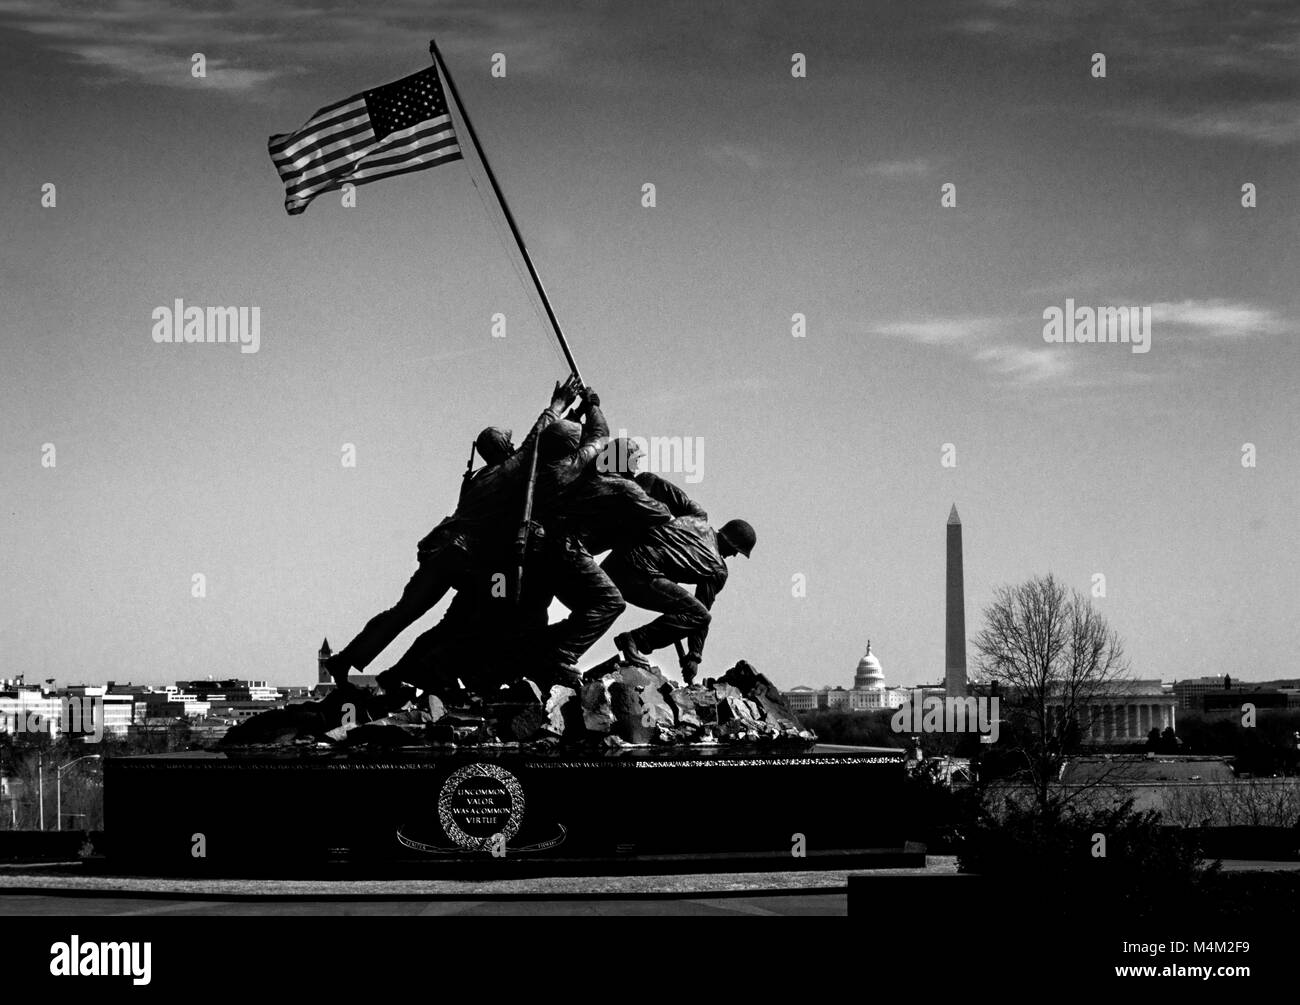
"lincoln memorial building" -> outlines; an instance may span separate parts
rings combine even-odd
[[[1104,743],[1137,742],[1145,741],[1153,727],[1163,732],[1167,728],[1177,728],[1175,719],[1178,697],[1158,680],[1130,680],[1111,682],[1104,693],[1096,694],[1089,703],[1087,712],[1080,707],[1078,714],[1085,742]],[[1061,706],[1053,708],[1050,699],[1048,705],[1059,722]]]

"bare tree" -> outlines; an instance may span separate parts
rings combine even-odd
[[[1207,826],[1246,826],[1295,827],[1300,821],[1300,783],[1295,779],[1237,779],[1231,782],[1187,784],[1169,788],[1166,796],[1164,814],[1171,823],[1184,827]]]
[[[1067,589],[1050,574],[999,589],[984,613],[985,625],[974,641],[979,667],[988,680],[998,682],[1009,713],[1012,746],[1022,754],[1039,810],[1045,813],[1053,806],[1053,788],[1065,759],[1092,726],[1092,706],[1129,673],[1120,639],[1085,597]]]

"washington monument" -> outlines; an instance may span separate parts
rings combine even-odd
[[[946,695],[950,697],[965,697],[967,688],[967,679],[962,542],[962,530],[960,518],[954,503],[947,522],[945,680]]]

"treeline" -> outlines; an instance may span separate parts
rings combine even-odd
[[[1300,753],[1297,749],[1297,736],[1300,732],[1300,709],[1271,710],[1263,709],[1257,713],[1255,726],[1242,725],[1240,715],[1208,715],[1198,712],[1180,712],[1177,717],[1177,753],[1232,756],[1236,773],[1265,777],[1300,774]]]
[[[891,710],[856,712],[833,710],[819,710],[799,713],[799,719],[808,728],[816,733],[820,742],[831,744],[888,747],[904,747],[907,738],[896,733],[890,727]]]
[[[1138,754],[1148,752],[1231,757],[1238,776],[1300,776],[1300,749],[1296,746],[1300,730],[1300,709],[1259,710],[1254,726],[1243,725],[1238,715],[1208,715],[1198,712],[1180,712],[1176,731],[1154,731],[1147,739],[1127,743],[1085,744],[1078,738],[1065,744],[1069,754],[1121,753]],[[819,710],[800,713],[800,719],[823,743],[903,748],[913,753],[915,737],[894,732],[890,724],[892,710],[857,712],[834,710]],[[924,757],[951,755],[968,757],[977,751],[982,761],[982,772],[987,780],[1014,774],[1023,767],[1023,758],[1015,751],[1017,734],[1013,722],[1003,724],[1001,741],[995,746],[984,745],[975,750],[972,737],[944,733],[924,734],[919,737]]]
[[[164,753],[192,748],[189,725],[181,721],[138,730],[126,737],[107,735],[98,743],[85,743],[81,737],[0,733],[0,773],[4,794],[0,801],[0,830],[41,830],[58,830],[61,816],[63,829],[98,830],[103,828],[102,762],[105,758],[151,753]]]

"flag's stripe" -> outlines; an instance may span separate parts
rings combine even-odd
[[[366,111],[364,96],[357,95],[327,109],[323,109],[311,118],[300,128],[292,133],[273,137],[271,151],[273,155],[285,152],[285,147],[304,137],[332,128],[340,122]],[[285,141],[275,145],[276,139]]]
[[[318,132],[304,138],[303,142],[294,145],[293,151],[279,154],[271,154],[274,160],[300,168],[321,155],[327,153],[333,145],[371,129],[369,114],[363,112],[358,115],[350,118],[331,131],[325,132]]]
[[[344,175],[355,169],[358,162],[380,149],[382,143],[372,142],[366,145],[359,145],[352,148],[344,156],[333,161],[327,166],[301,173],[293,179],[286,181],[286,191],[292,195],[307,191],[336,177]]]
[[[368,152],[357,166],[363,167],[371,163],[377,158],[386,158],[414,150],[420,146],[437,146],[457,143],[457,139],[453,130],[446,124],[432,122],[422,123],[387,137]]]
[[[384,156],[359,162],[353,169],[321,180],[309,188],[289,192],[286,197],[286,206],[291,212],[300,211],[316,196],[340,188],[347,183],[360,184],[388,176],[426,168],[460,158],[462,154],[455,136],[440,138],[422,137],[403,147],[401,154],[391,150],[380,151]]]
[[[377,143],[354,149],[343,162],[332,162],[330,167],[302,173],[292,181],[286,180],[288,194],[292,196],[306,195],[337,176],[346,175],[361,166],[367,157],[385,156],[426,143],[448,138],[450,142],[455,142],[454,133],[444,115],[439,117],[391,134]]]
[[[337,158],[340,152],[345,154],[349,148],[358,145],[366,146],[374,142],[375,138],[368,116],[363,116],[354,127],[327,135],[319,135],[314,138],[311,150],[299,156],[272,156],[282,176],[299,174],[313,164],[320,166]]]
[[[304,165],[299,167],[288,165],[287,172],[282,175],[287,184],[301,184],[307,180],[331,173],[345,167],[374,148],[378,142],[368,122],[363,131],[353,137],[341,140],[337,143],[327,145],[319,155],[307,158]]]
[[[316,112],[313,118],[318,118],[345,105],[355,102],[364,100],[364,95],[353,95],[334,103],[324,106]]]
[[[300,189],[318,179],[347,169],[355,162],[413,135],[426,134],[430,131],[452,133],[449,116],[443,115],[390,134],[381,141],[376,142],[372,131],[332,150],[314,166],[304,170],[291,172],[291,176],[281,175],[290,191]]]
[[[458,146],[453,152],[446,153],[430,161],[392,169],[366,177],[338,179],[327,187],[323,188],[304,198],[298,199],[286,199],[286,208],[290,214],[301,213],[316,196],[325,194],[342,188],[344,184],[350,183],[359,186],[386,178],[422,170],[462,158],[462,154]]]
[[[312,150],[361,126],[366,126],[370,120],[366,109],[354,111],[326,127],[299,131],[283,139],[289,140],[277,149],[268,148],[273,159],[278,161],[291,162],[310,154]],[[277,138],[272,137],[271,143]]]
[[[280,139],[287,143],[306,133],[317,130],[366,108],[364,95],[358,94],[319,110],[314,114],[298,129],[291,133],[282,135]]]
[[[355,184],[365,184],[385,178],[416,171],[439,165],[462,157],[461,150],[457,146],[453,152],[443,154],[431,160],[385,171],[358,179]]]
[[[314,158],[323,153],[328,153],[331,146],[370,129],[371,125],[368,114],[364,113],[344,121],[338,128],[327,133],[316,133],[309,137],[305,137],[303,143],[294,145],[294,151],[271,155],[277,162],[300,168],[311,162]]]
[[[285,202],[301,201],[305,203],[319,194],[339,188],[345,183],[374,178],[412,164],[416,167],[431,166],[445,159],[454,159],[462,154],[454,139],[431,144],[414,146],[399,156],[384,157],[359,163],[350,170],[318,180],[315,185],[287,193]]]
[[[383,151],[384,156],[379,157],[372,155],[359,162],[354,171],[354,176],[364,176],[376,168],[410,162],[421,162],[431,155],[439,155],[453,147],[459,153],[459,147],[455,137],[451,136],[441,140],[421,139],[397,151]]]

